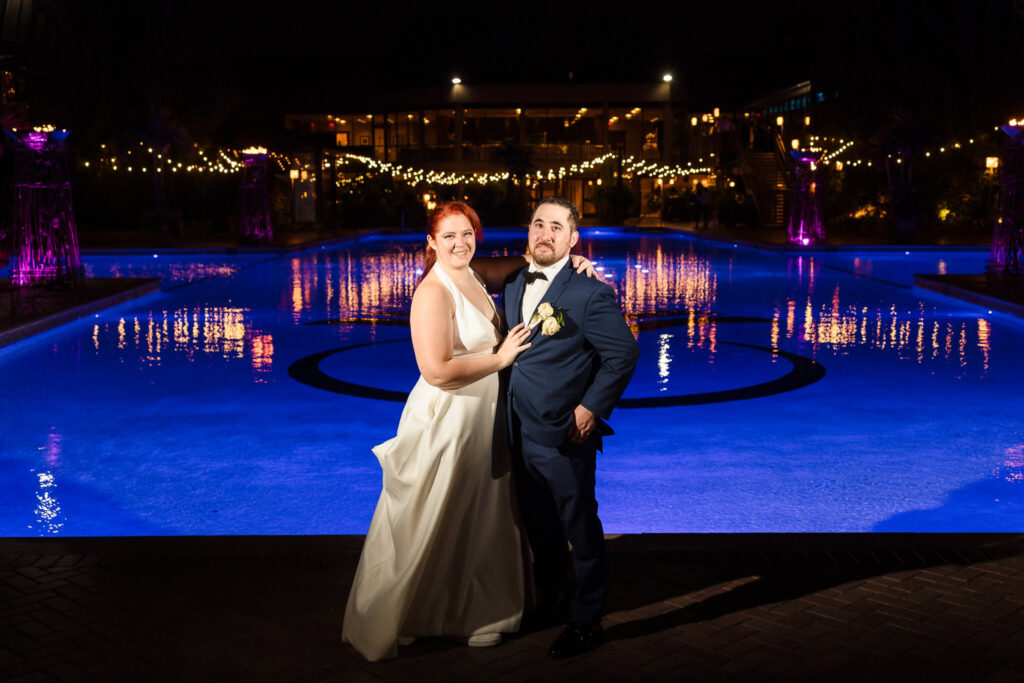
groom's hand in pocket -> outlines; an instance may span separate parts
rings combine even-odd
[[[577,444],[582,444],[591,436],[596,426],[597,420],[595,414],[581,404],[576,407],[574,413],[574,419],[570,426],[570,439]]]

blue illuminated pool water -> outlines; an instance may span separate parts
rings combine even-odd
[[[676,234],[643,234],[604,229],[584,231],[585,253],[602,266],[640,335],[641,363],[624,397],[635,404],[712,394],[726,399],[673,406],[619,408],[611,419],[616,432],[599,460],[598,497],[607,532],[1021,531],[1024,527],[1024,436],[1019,417],[1024,327],[1022,321],[910,288],[912,272],[968,272],[983,268],[987,253],[971,252],[780,254],[700,241]],[[290,365],[335,348],[318,366],[323,376],[377,389],[407,391],[417,378],[406,327],[390,324],[407,313],[419,261],[419,238],[374,237],[314,252],[284,257],[166,258],[167,270],[159,272],[160,257],[86,257],[97,273],[167,272],[175,286],[0,351],[4,409],[0,415],[0,536],[365,533],[380,487],[380,471],[369,447],[392,437],[402,404],[316,388],[291,377]],[[772,349],[821,364],[825,377],[796,388],[744,400],[743,390],[784,378],[797,367]],[[518,251],[524,232],[490,230],[480,252]]]

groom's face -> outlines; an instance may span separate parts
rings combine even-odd
[[[556,204],[543,203],[534,212],[529,229],[528,241],[530,252],[536,265],[540,267],[550,266],[565,257],[578,240],[578,233],[574,228],[569,210]]]

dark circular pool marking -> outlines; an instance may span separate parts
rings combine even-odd
[[[825,368],[819,363],[811,359],[788,352],[761,346],[719,340],[717,343],[762,351],[787,359],[793,366],[792,370],[782,377],[764,383],[720,391],[659,397],[621,399],[616,405],[620,408],[648,408],[693,405],[750,399],[788,392],[814,383],[825,377]]]
[[[782,377],[759,384],[727,390],[670,396],[620,399],[616,407],[627,409],[684,406],[758,398],[790,391],[815,383],[825,376],[825,368],[816,361],[797,354],[761,346],[720,340],[716,343],[762,351],[785,359],[793,365],[792,370]],[[307,356],[292,363],[288,369],[289,376],[298,381],[312,387],[336,393],[396,402],[405,402],[408,393],[352,383],[332,377],[321,370],[318,364],[327,357],[344,351],[376,345],[409,341],[407,338],[363,343],[335,348]],[[306,324],[370,324],[408,326],[408,318],[346,318],[312,322]],[[661,318],[653,320],[642,320],[635,325],[640,332],[679,326],[689,323],[689,319]],[[703,314],[695,320],[700,324],[711,322],[733,323],[772,322],[768,319],[737,316],[717,316]]]
[[[300,382],[316,388],[337,393],[397,402],[404,402],[408,396],[407,392],[394,391],[347,382],[330,376],[323,372],[319,367],[320,362],[324,359],[339,352],[376,345],[409,341],[407,338],[398,340],[376,341],[336,348],[310,355],[300,359],[291,364],[288,369],[289,376]]]

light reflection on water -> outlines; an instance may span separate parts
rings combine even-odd
[[[921,364],[937,360],[956,362],[963,372],[982,376],[988,372],[992,328],[985,318],[968,319],[946,317],[934,306],[919,301],[912,310],[881,302],[864,302],[859,294],[846,295],[845,284],[831,284],[825,298],[816,290],[822,264],[811,255],[787,258],[787,271],[797,286],[786,299],[772,301],[767,343],[775,350],[794,341],[813,359],[822,353],[845,355],[857,348],[893,352],[900,360]],[[584,242],[584,255],[603,266],[602,277],[615,287],[629,324],[638,335],[638,322],[651,315],[674,314],[681,318],[681,332],[658,341],[658,375],[667,385],[673,350],[681,343],[686,350],[705,350],[707,364],[715,364],[718,342],[726,328],[706,313],[728,313],[721,309],[722,278],[727,278],[726,290],[743,291],[745,274],[730,251],[714,260],[692,242],[644,238],[641,249],[627,249],[619,256],[606,255],[598,241]],[[291,259],[291,312],[295,321],[352,319],[369,320],[391,315],[405,315],[420,275],[422,251],[417,244],[391,243],[375,248],[339,249]],[[478,253],[516,253],[514,246],[487,247],[485,242]],[[872,261],[853,260],[860,270],[870,272]],[[376,325],[365,326],[371,340],[378,338]],[[347,336],[354,326],[339,325],[338,330]]]
[[[901,360],[915,361],[919,364],[936,359],[955,360],[961,368],[968,369],[969,365],[982,376],[988,372],[991,337],[990,324],[985,318],[939,320],[936,308],[921,303],[913,310],[897,310],[896,306],[858,306],[854,303],[844,304],[840,295],[840,286],[836,285],[830,302],[816,304],[810,296],[803,304],[803,325],[797,328],[793,312],[797,304],[792,300],[786,301],[787,313],[783,330],[786,338],[798,337],[809,344],[814,356],[823,348],[842,355],[855,348],[863,348],[894,351]],[[781,315],[777,306],[773,318],[773,326],[782,327]],[[774,344],[778,335],[773,335]]]
[[[47,445],[38,447],[43,455],[44,468],[32,469],[38,486],[35,492],[36,506],[33,512],[35,521],[29,528],[35,531],[41,536],[60,534],[65,522],[60,502],[57,497],[57,483],[54,471],[59,469],[61,465],[62,439],[61,435],[51,430],[47,438]]]
[[[159,366],[171,361],[183,360],[194,363],[200,356],[210,356],[230,360],[246,360],[254,372],[253,381],[258,383],[266,381],[273,368],[274,348],[273,334],[256,328],[246,308],[226,306],[196,306],[120,317],[116,322],[94,323],[90,337],[95,355],[102,356],[114,348],[128,353],[122,354],[121,362],[136,360],[146,365]]]
[[[165,287],[232,275],[251,265],[270,258],[265,254],[224,255],[210,254],[159,254],[134,254],[88,254],[83,257],[83,272],[87,278],[160,278]]]
[[[859,294],[848,295],[843,283],[830,284],[827,294],[816,291],[821,265],[813,256],[798,255],[785,261],[793,288],[788,297],[771,301],[766,344],[776,350],[796,342],[804,354],[817,359],[820,354],[845,355],[857,348],[891,352],[900,360],[922,364],[938,360],[957,363],[963,375],[983,376],[989,371],[992,329],[986,318],[943,317],[934,306],[918,301],[912,310],[881,302],[864,302]],[[682,350],[706,352],[705,362],[713,366],[725,326],[711,313],[726,314],[733,305],[734,291],[743,292],[745,273],[732,252],[719,253],[714,260],[692,242],[647,237],[638,248],[627,248],[618,255],[603,252],[601,241],[584,242],[584,254],[603,266],[602,276],[614,286],[634,333],[639,334],[638,322],[654,314],[678,316],[680,332],[658,336],[656,360],[660,392],[669,389],[673,356]],[[289,292],[282,305],[296,324],[317,320],[370,320],[406,314],[423,265],[420,244],[399,241],[316,252],[289,258]],[[275,349],[273,332],[257,329],[245,307],[218,306],[183,308],[134,316],[94,326],[91,343],[98,354],[111,344],[119,350],[139,350],[142,362],[159,366],[169,352],[192,360],[196,353],[248,361],[258,382],[272,370]],[[228,265],[206,263],[192,269],[172,264],[169,272],[179,277],[234,270]],[[357,322],[335,326],[343,337],[360,327],[372,340],[377,338],[378,326]],[[515,245],[484,246],[479,253],[516,253]],[[144,267],[108,265],[110,273],[138,274]],[[870,273],[873,261],[853,259],[857,271]],[[728,296],[722,301],[723,279]],[[773,355],[766,362],[778,363]]]
[[[305,321],[310,314],[328,319],[345,318],[373,318],[407,309],[420,276],[416,271],[422,267],[422,251],[410,246],[397,246],[382,252],[361,252],[350,248],[317,253],[309,257],[296,257],[291,260],[291,311],[295,321]]]
[[[624,269],[624,286],[620,288],[620,303],[629,314],[639,314],[643,312],[682,309],[701,312],[711,311],[716,301],[718,278],[709,258],[697,254],[691,243],[688,250],[677,253],[669,252],[659,243],[653,253],[627,252]],[[619,283],[623,280],[621,275],[613,271],[607,276]]]
[[[661,512],[640,518],[646,508],[673,509],[660,530],[762,531],[767,530],[867,530],[895,515],[893,500],[912,511],[918,485],[934,498],[979,478],[1000,482],[1004,500],[1024,485],[1024,447],[1019,436],[1002,436],[985,392],[1016,373],[1010,349],[1019,332],[1002,319],[959,304],[944,307],[911,291],[826,268],[824,257],[805,255],[791,257],[720,248],[659,236],[603,241],[584,238],[585,254],[603,267],[635,330],[654,320],[671,324],[641,332],[641,365],[630,389],[637,398],[737,388],[773,379],[788,371],[788,361],[762,350],[777,349],[816,359],[829,370],[824,380],[806,388],[753,401],[650,410],[616,410],[616,458],[606,458],[602,482],[613,529],[646,531]],[[416,379],[407,330],[382,323],[406,316],[421,266],[420,240],[372,240],[278,260],[232,277],[174,290],[81,324],[71,344],[54,344],[46,361],[58,361],[71,389],[89,388],[103,400],[95,410],[69,395],[62,399],[60,429],[41,422],[27,438],[16,431],[55,400],[40,387],[1,427],[25,450],[17,456],[24,483],[18,491],[18,531],[42,535],[82,533],[83,489],[118,502],[117,518],[145,519],[168,533],[362,533],[379,489],[379,471],[366,448],[392,428],[400,405],[330,394],[280,378],[295,359],[329,349],[376,340],[395,341],[337,355],[325,363],[325,370],[363,384],[405,391]],[[122,396],[119,380],[109,381],[110,360],[138,371],[140,396]],[[189,386],[187,408],[197,419],[182,421],[176,396],[163,385],[170,375]],[[327,477],[337,489],[316,498],[317,514],[310,516],[305,496]],[[514,243],[484,243],[481,253],[517,253]],[[127,452],[130,460],[98,464],[99,443],[105,454]],[[985,441],[977,448],[957,439],[967,431]],[[823,396],[830,403],[828,420],[814,412]],[[195,489],[164,491],[180,478]],[[856,515],[836,512],[838,496]],[[139,485],[144,493],[121,496],[128,486]],[[12,386],[32,384],[12,371]],[[151,517],[148,499],[164,500]],[[71,348],[82,350],[80,361],[64,354]],[[238,460],[239,445],[255,456]],[[123,533],[153,532],[138,525]],[[697,508],[679,500],[703,499]],[[257,498],[262,486],[271,498]]]
[[[994,470],[993,476],[1011,483],[1024,483],[1024,444],[1018,444],[1006,449],[1003,462]]]

